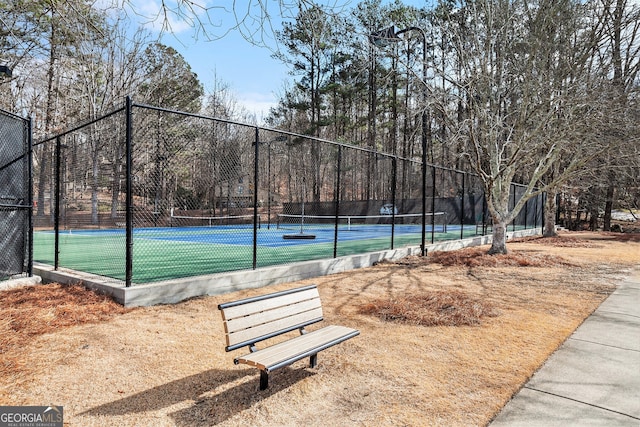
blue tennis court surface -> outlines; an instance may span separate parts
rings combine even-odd
[[[134,240],[148,240],[178,242],[186,242],[204,244],[216,244],[246,246],[253,246],[254,232],[252,225],[246,226],[185,227],[136,228],[133,232]],[[275,224],[268,226],[264,223],[257,231],[257,246],[272,248],[327,243],[333,243],[335,235],[335,230],[333,226],[308,224],[302,228],[293,226],[286,229],[277,228]],[[338,241],[342,242],[386,238],[390,238],[392,229],[390,224],[371,224],[355,226],[348,229],[338,229]],[[100,230],[70,230],[61,232],[61,235],[72,235],[78,237],[124,237],[125,229],[102,229]],[[421,234],[421,225],[395,225],[393,232],[396,237]],[[285,239],[284,235],[301,234],[314,235],[316,239]],[[447,231],[454,231],[455,226],[449,226]],[[431,233],[431,226],[427,225],[426,232]],[[436,226],[437,233],[442,226]]]
[[[133,233],[132,283],[147,283],[184,277],[248,269],[318,259],[325,259],[409,246],[417,246],[421,243],[422,229],[420,224],[395,224],[392,241],[391,224],[353,224],[347,229],[343,226],[339,226],[336,239],[335,225],[311,223],[305,223],[301,232],[314,235],[315,239],[285,239],[284,235],[294,235],[300,233],[301,225],[289,224],[286,229],[278,228],[277,224],[262,223],[256,231],[256,245],[254,249],[254,230],[252,225],[240,224],[197,226],[134,228]],[[53,265],[57,259],[59,266],[124,280],[126,273],[126,232],[124,228],[106,229],[61,230],[58,242],[53,231],[35,231],[34,236],[34,260]],[[462,231],[459,225],[447,225],[444,233],[444,226],[436,224],[434,234],[429,223],[425,229],[427,242],[459,239],[463,233],[467,238],[478,234],[474,226],[465,225]]]

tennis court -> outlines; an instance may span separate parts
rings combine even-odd
[[[51,168],[41,170],[32,186],[37,192],[33,214],[33,260],[60,269],[70,269],[124,281],[125,287],[174,279],[297,263],[304,261],[320,261],[390,250],[416,249],[437,242],[487,234],[488,209],[480,179],[469,173],[428,164],[418,151],[409,159],[353,144],[322,139],[296,133],[133,103],[129,98],[123,106],[91,122],[81,124],[37,143],[52,154]],[[542,195],[527,201],[513,228],[538,226],[542,217]],[[509,205],[514,207],[525,194],[526,187],[512,183]]]
[[[255,251],[255,266],[260,267],[389,249],[393,247],[421,244],[422,226],[419,218],[398,216],[396,222],[411,221],[406,224],[392,223],[391,218],[359,217],[341,217],[337,227],[324,217],[289,215],[271,223],[262,221],[254,230],[253,224],[225,224],[219,220],[211,222],[209,218],[190,219],[206,225],[138,228],[133,229],[133,283],[143,283],[253,268]],[[126,229],[122,228],[82,229],[61,231],[58,238],[59,264],[64,267],[123,280],[125,276]],[[55,233],[51,231],[36,231],[34,235],[34,259],[46,263],[54,264]],[[435,225],[434,240],[448,240],[475,235],[475,226],[466,226],[462,234],[460,226],[442,224]],[[431,224],[427,224],[425,230],[431,239]],[[174,218],[186,222],[185,218]]]

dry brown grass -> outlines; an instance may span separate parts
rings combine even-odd
[[[104,321],[114,316],[122,314],[130,310],[123,307],[115,302],[108,296],[95,293],[78,284],[66,286],[55,283],[38,286],[30,286],[0,291],[0,307],[3,313],[0,322],[0,378],[15,378],[30,370],[17,352],[10,351],[19,348],[24,348],[36,337],[73,326]]]
[[[130,311],[113,301],[110,297],[88,290],[80,284],[70,285],[63,285],[54,283],[40,286],[29,286],[7,290],[1,293],[0,299],[3,310],[3,320],[13,334],[2,334],[2,339],[9,335],[21,335],[25,338],[44,334],[66,327],[82,324],[102,321],[116,315]],[[0,341],[0,352],[6,351],[4,341]]]
[[[587,240],[583,238],[575,237],[564,235],[557,235],[559,236],[540,238],[542,237],[528,237],[515,240],[513,242],[522,242],[538,244],[553,247],[568,247],[575,248],[579,247],[586,248],[591,248],[598,247],[598,244],[592,240]]]
[[[126,310],[80,288],[38,286],[20,295],[0,291],[1,324],[0,404],[64,405],[66,422],[73,426],[108,425],[202,426],[289,425],[389,425],[485,425],[546,359],[605,298],[619,280],[640,263],[640,239],[599,233],[570,233],[555,239],[528,239],[508,244],[512,254],[502,257],[485,257],[482,250],[472,249],[408,259],[341,274],[225,295],[194,299],[180,304]],[[320,353],[318,368],[308,369],[302,361],[273,373],[268,391],[258,391],[258,370],[232,364],[233,355],[225,353],[222,323],[216,307],[222,302],[312,283],[319,285],[327,322],[360,329],[360,336]],[[421,326],[416,319],[405,322],[385,320],[375,315],[387,301],[401,302],[400,314],[420,316],[448,315],[476,305],[483,307],[479,312],[468,311],[462,318],[443,321],[436,326]],[[373,314],[362,313],[361,307],[370,307]],[[43,296],[53,292],[62,292],[59,297]],[[471,326],[461,325],[467,317]]]

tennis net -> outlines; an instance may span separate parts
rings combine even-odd
[[[278,214],[277,228],[286,230],[289,229],[309,228],[314,229],[334,229],[337,220],[338,230],[347,231],[358,231],[373,232],[392,226],[401,227],[409,232],[413,231],[416,232],[420,231],[422,226],[422,214],[417,213],[413,214],[381,215],[341,215],[337,216],[331,215],[311,215],[289,214]],[[436,212],[435,216],[438,220],[436,230],[446,232],[445,212]],[[431,213],[425,214],[430,217]]]
[[[172,208],[170,215],[170,227],[209,227],[242,228],[253,227],[254,215],[238,215],[216,216],[204,216],[176,215]],[[258,229],[260,226],[260,217],[258,214],[257,219]]]

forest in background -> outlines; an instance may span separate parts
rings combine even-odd
[[[544,191],[548,194],[547,220],[555,222],[556,194],[577,212],[585,212],[593,227],[609,228],[612,208],[638,211],[640,187],[639,115],[638,102],[640,55],[640,6],[631,0],[507,0],[439,1],[421,8],[375,0],[361,1],[349,9],[321,6],[309,1],[290,2],[280,0],[281,6],[296,9],[295,18],[287,21],[275,35],[281,48],[273,55],[290,66],[291,74],[277,107],[271,111],[265,123],[272,128],[341,142],[410,159],[424,159],[439,166],[475,172],[482,181],[497,233],[515,217],[526,200]],[[214,82],[212,91],[205,94],[202,83],[179,52],[158,42],[144,28],[131,32],[132,18],[114,8],[98,8],[106,3],[87,0],[0,0],[0,62],[14,70],[11,77],[0,77],[0,108],[33,119],[34,141],[52,135],[80,121],[95,119],[121,105],[129,94],[137,102],[250,123],[257,121],[238,104],[225,81]],[[34,151],[34,175],[45,173],[53,149],[45,144]],[[517,206],[508,206],[509,184],[513,181],[524,184],[528,189]],[[173,13],[187,13],[198,1],[178,0],[183,7]],[[364,172],[369,175],[379,174],[373,161]],[[322,156],[321,150],[311,150],[310,156]],[[264,2],[253,0],[248,3],[260,7]]]

